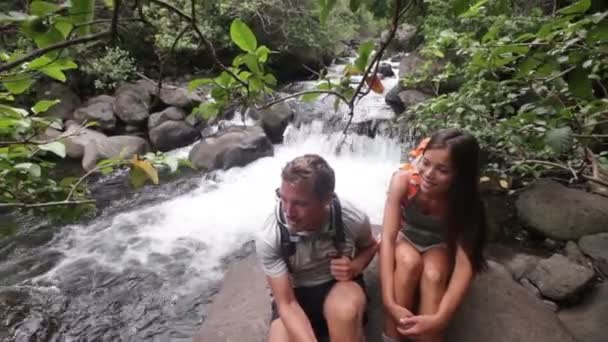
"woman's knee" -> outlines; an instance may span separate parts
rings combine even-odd
[[[400,271],[415,275],[419,275],[423,268],[423,261],[421,255],[414,248],[410,246],[405,243],[400,243],[402,244],[398,244],[395,250],[395,258],[396,268]]]
[[[425,265],[424,269],[422,273],[422,279],[425,283],[440,286],[444,285],[447,279],[447,271],[439,267],[434,267]]]

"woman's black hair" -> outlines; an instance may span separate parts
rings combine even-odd
[[[461,242],[471,261],[475,272],[483,271],[487,266],[483,253],[486,238],[487,226],[485,211],[479,188],[480,166],[480,149],[476,138],[470,134],[457,129],[445,129],[433,134],[425,150],[442,149],[448,149],[454,174],[451,185],[448,191],[448,205],[446,218],[447,228],[447,237],[448,245],[454,254],[457,241]]]

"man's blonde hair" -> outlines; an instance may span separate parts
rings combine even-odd
[[[307,154],[296,158],[286,164],[282,171],[281,177],[283,181],[290,183],[300,184],[304,183],[311,187],[312,191],[319,199],[323,199],[328,195],[333,194],[335,185],[335,177],[334,170],[328,165],[327,161],[320,156],[315,154]]]

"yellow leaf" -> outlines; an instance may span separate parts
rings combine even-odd
[[[139,160],[135,155],[131,161],[131,165],[135,168],[140,170],[144,172],[148,178],[150,180],[156,185],[160,184],[159,183],[159,179],[157,170],[154,167],[149,161],[145,160]]]
[[[377,75],[374,75],[374,77],[369,77],[369,75],[366,79],[366,83],[371,89],[373,91],[376,93],[381,94],[384,92],[384,87]]]
[[[509,187],[509,185],[507,181],[503,179],[502,178],[499,182],[500,186],[505,189],[508,189]]]

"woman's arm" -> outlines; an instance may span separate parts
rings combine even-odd
[[[453,272],[446,291],[441,301],[436,316],[443,326],[447,326],[452,317],[464,298],[474,277],[474,272],[470,258],[460,242],[456,243],[455,264]]]
[[[382,237],[380,245],[380,275],[382,294],[382,299],[385,307],[390,308],[395,306],[394,279],[395,259],[395,246],[400,224],[401,199],[406,195],[409,177],[406,172],[399,171],[393,174],[389,188],[385,205],[383,221]]]

